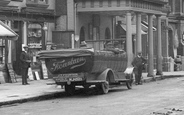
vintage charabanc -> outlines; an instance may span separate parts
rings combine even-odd
[[[58,86],[59,85],[65,86],[65,91],[66,93],[71,95],[73,94],[75,90],[75,86],[79,85],[85,87],[83,88],[88,88],[93,85],[97,87],[98,91],[102,94],[104,94],[108,93],[110,86],[114,86],[124,84],[126,84],[127,88],[130,89],[132,88],[133,76],[133,69],[130,68],[128,69],[132,71],[127,74],[125,71],[127,69],[127,57],[125,52],[109,50],[95,50],[92,48],[81,48],[77,49],[62,49],[45,51],[41,51],[38,55],[39,58],[45,60],[46,66],[49,72],[53,75],[53,78]]]

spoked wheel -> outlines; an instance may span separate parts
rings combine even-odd
[[[107,94],[109,90],[109,79],[107,77],[106,81],[95,86],[97,87],[97,88],[100,92],[98,93],[103,94]]]
[[[135,74],[133,73],[129,75],[129,79],[130,80],[126,81],[126,85],[128,89],[132,89],[132,85],[134,81]]]
[[[75,85],[73,84],[69,84],[71,85],[66,84],[65,86],[65,90],[66,94],[70,96],[73,95],[74,95],[75,89]]]
[[[101,84],[101,88],[102,94],[107,94],[109,90],[109,82],[107,81]]]

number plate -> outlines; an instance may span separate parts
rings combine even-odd
[[[54,77],[54,78],[56,82],[60,82],[73,81],[82,81],[83,79],[83,77],[82,77],[77,74],[60,74]]]

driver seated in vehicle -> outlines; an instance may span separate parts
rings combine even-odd
[[[120,45],[115,42],[114,44],[110,42],[109,41],[106,45],[105,43],[105,47],[104,50],[107,51],[111,51],[115,54],[124,53],[124,50],[121,49],[117,46]]]
[[[115,50],[118,50],[120,54],[121,53],[125,53],[126,52],[122,49],[122,45],[117,41],[116,42],[115,40],[114,45]]]

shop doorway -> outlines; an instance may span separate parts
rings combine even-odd
[[[84,29],[85,31],[84,27],[81,27],[80,32],[80,43],[83,41],[85,41],[85,33]]]
[[[170,30],[168,32],[169,36],[168,34],[169,41],[168,39],[169,43],[169,56],[173,58],[174,58],[174,54],[173,43],[173,35],[174,37],[173,32],[174,31]]]
[[[106,44],[110,41],[107,41],[111,39],[111,33],[109,28],[106,28],[105,33],[105,40],[108,40],[103,44]]]

